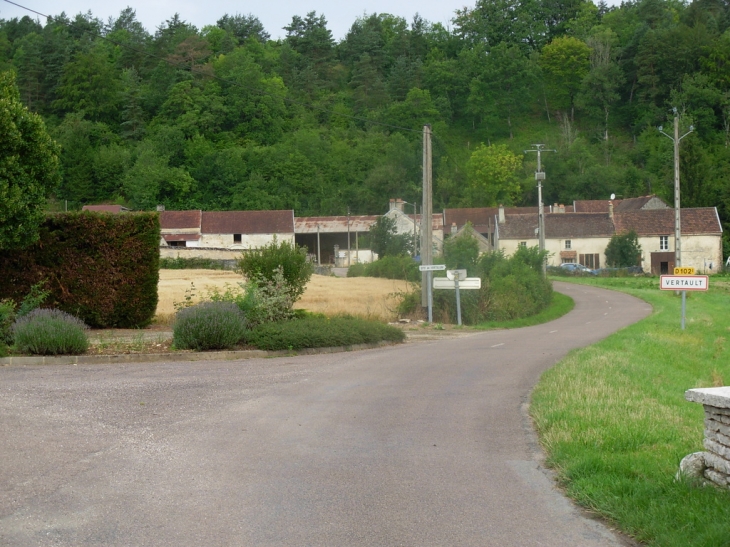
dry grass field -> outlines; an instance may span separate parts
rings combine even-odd
[[[385,320],[395,320],[396,293],[409,290],[407,282],[375,278],[342,278],[327,276],[313,275],[301,300],[295,304],[295,308],[303,308],[310,311],[332,315],[346,313],[366,318]],[[242,276],[231,271],[209,270],[171,270],[161,269],[158,289],[159,299],[157,310],[158,318],[162,321],[174,313],[174,303],[184,301],[186,291],[194,284],[198,299],[211,289],[216,288],[224,291],[226,284],[235,285],[242,281]]]

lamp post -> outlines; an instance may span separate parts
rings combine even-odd
[[[539,241],[538,245],[541,253],[545,250],[545,236],[544,213],[544,207],[542,199],[542,183],[545,179],[545,173],[542,169],[541,162],[541,152],[557,152],[557,150],[551,149],[548,150],[544,149],[545,144],[534,144],[535,150],[525,150],[524,153],[533,152],[537,152],[537,169],[535,173],[535,180],[537,181],[538,195],[538,221]],[[543,276],[546,276],[547,270],[546,271],[547,262],[546,257],[543,261],[542,270]]]
[[[674,197],[675,219],[675,267],[681,267],[681,230],[680,207],[680,185],[679,162],[679,142],[685,137],[695,130],[691,124],[688,132],[679,137],[679,120],[677,108],[673,107],[674,121],[674,136],[671,136],[663,131],[663,126],[658,127],[659,132],[674,142]]]

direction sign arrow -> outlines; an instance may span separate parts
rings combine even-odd
[[[703,291],[708,290],[709,282],[708,276],[704,275],[698,276],[687,275],[683,276],[676,276],[662,275],[660,278],[660,290]]]

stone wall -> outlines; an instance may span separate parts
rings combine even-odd
[[[705,452],[700,453],[702,464],[696,469],[695,474],[701,473],[704,478],[717,485],[726,488],[730,488],[730,386],[716,388],[694,389],[689,390],[684,394],[687,400],[703,404],[705,413],[704,444]],[[694,456],[694,460],[698,459],[699,454]]]

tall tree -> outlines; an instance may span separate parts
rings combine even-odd
[[[32,243],[37,239],[39,226],[42,220],[46,199],[58,182],[58,161],[59,147],[50,137],[40,116],[23,107],[12,72],[2,72],[0,76],[0,174],[0,248],[10,248],[24,246]]]

